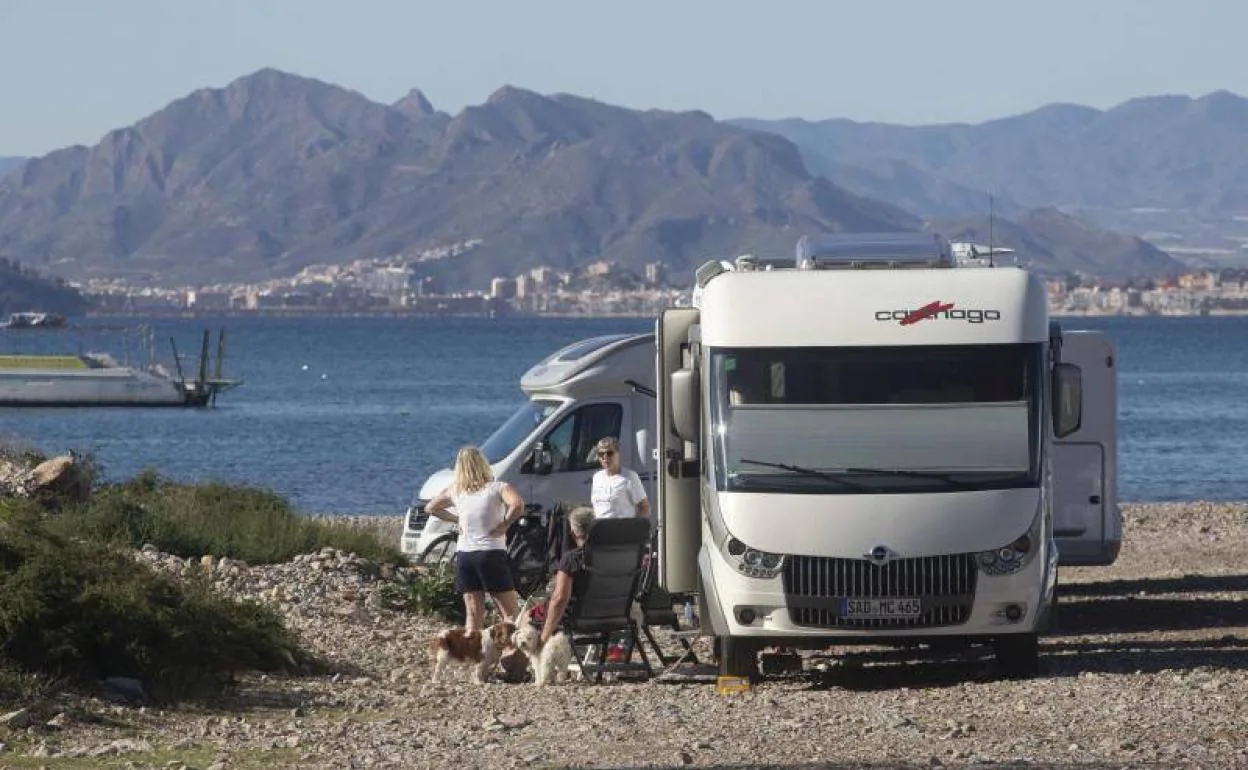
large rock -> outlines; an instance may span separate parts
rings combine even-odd
[[[71,455],[63,455],[45,461],[34,468],[32,474],[35,493],[40,496],[50,496],[62,501],[79,502],[85,501],[90,495],[92,484],[92,473]]]

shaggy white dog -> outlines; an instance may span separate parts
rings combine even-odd
[[[516,620],[517,629],[513,637],[513,644],[525,654],[533,665],[536,687],[566,681],[569,677],[569,667],[572,663],[574,654],[569,637],[563,632],[556,633],[546,644],[541,644],[541,630],[532,624],[527,609]]]

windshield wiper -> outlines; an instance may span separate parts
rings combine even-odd
[[[829,472],[803,466],[744,458],[740,458],[739,463],[779,469],[813,477],[839,484],[849,488],[861,491],[865,489],[862,485],[849,481]]]
[[[958,488],[965,488],[969,485],[964,482],[954,478],[949,473],[936,471],[926,471],[902,469],[874,468],[844,468],[844,472],[853,474],[874,475],[885,475],[929,479],[939,480]]]

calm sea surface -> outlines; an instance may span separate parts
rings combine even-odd
[[[227,332],[226,376],[243,376],[245,385],[221,396],[216,409],[102,409],[0,410],[0,440],[25,442],[49,454],[72,449],[93,452],[108,479],[125,478],[146,467],[178,480],[221,480],[273,488],[304,511],[326,513],[400,513],[428,472],[448,464],[459,444],[482,441],[522,400],[517,380],[530,365],[564,344],[598,334],[652,330],[652,322],[644,319],[245,319],[153,320],[162,360],[170,362],[168,337],[175,337],[186,367],[193,367],[203,327],[222,328]],[[1160,318],[1152,319],[1062,319],[1065,327],[1109,330],[1119,345],[1120,496],[1123,501],[1189,500],[1248,500],[1248,318]],[[36,333],[0,335],[0,352],[12,352],[19,337],[25,350],[37,345]]]

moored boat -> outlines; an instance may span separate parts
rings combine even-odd
[[[224,332],[219,339],[216,376],[208,377],[208,334],[206,330],[198,374],[193,377],[184,376],[179,365],[176,376],[154,360],[145,366],[122,364],[106,353],[90,353],[74,355],[39,354],[20,354],[0,355],[0,407],[183,406],[213,406],[217,393],[242,385],[241,379],[226,379],[221,376],[221,362],[224,346]]]
[[[53,313],[24,311],[11,313],[6,321],[0,323],[0,329],[11,330],[42,329],[58,329],[65,328],[68,324],[68,320],[64,315]]]

